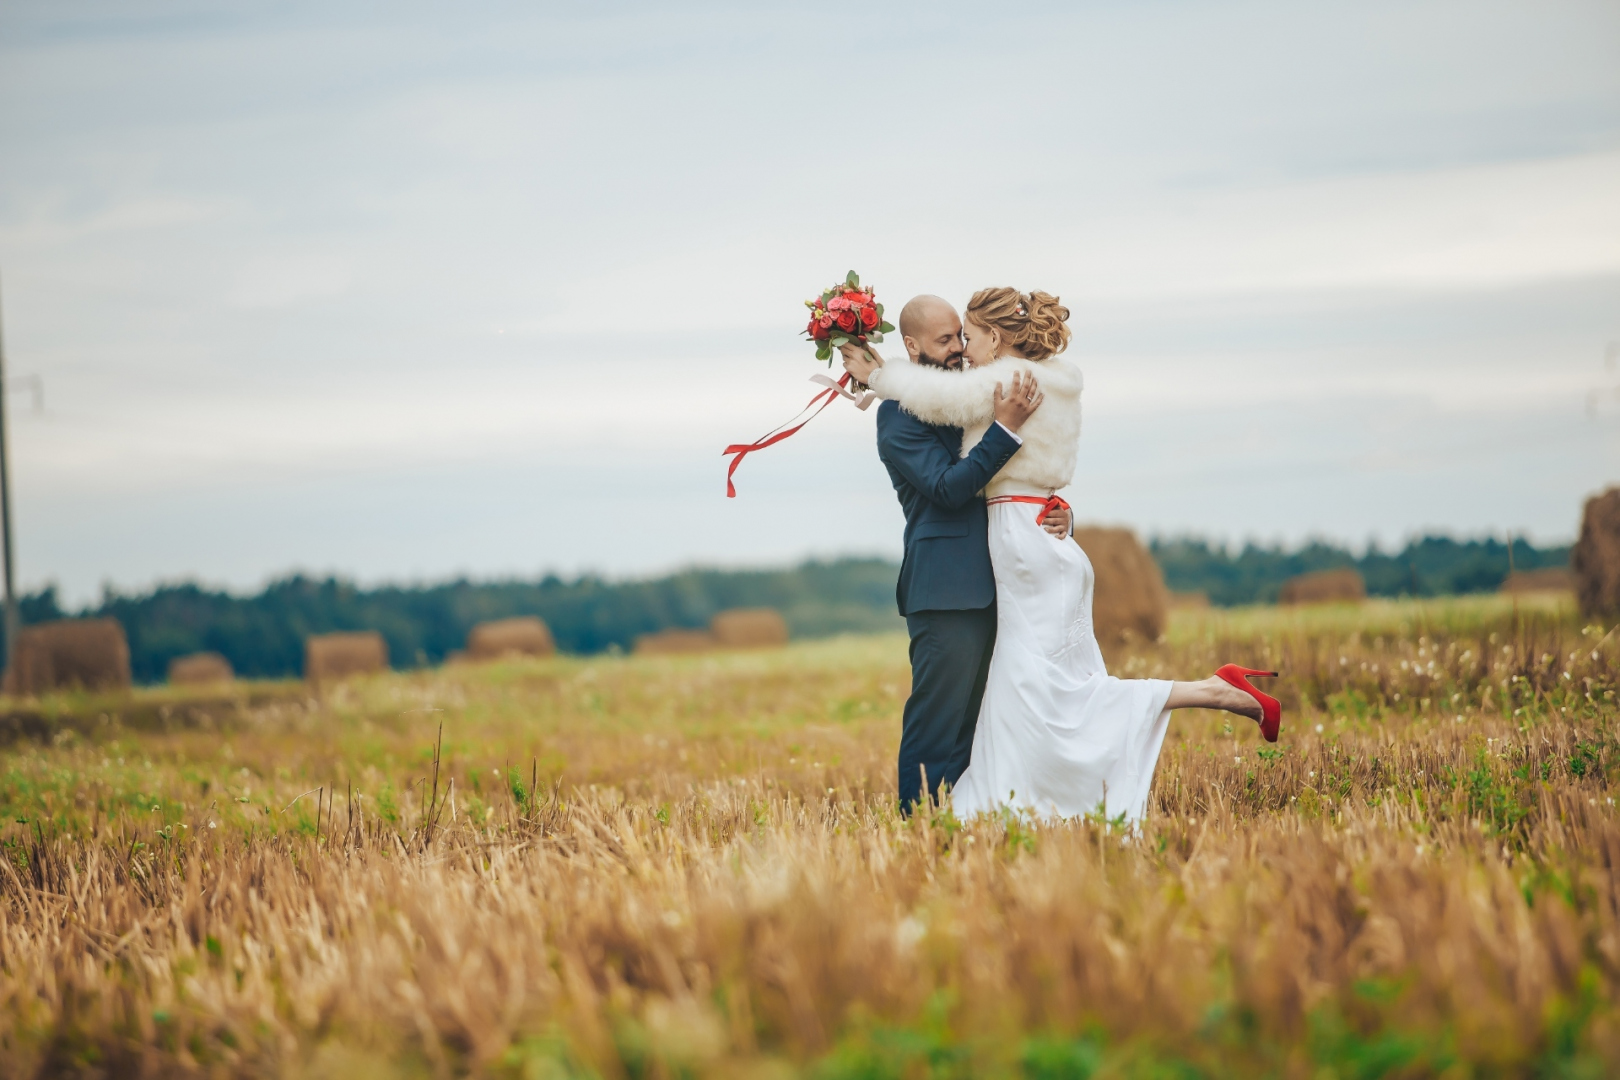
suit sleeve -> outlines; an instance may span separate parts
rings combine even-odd
[[[1020,444],[1003,428],[993,424],[966,458],[954,458],[934,434],[919,422],[906,423],[899,417],[880,417],[878,439],[880,456],[928,500],[947,509],[957,509],[971,501],[1018,450]]]

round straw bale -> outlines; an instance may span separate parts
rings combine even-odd
[[[473,627],[468,636],[465,653],[469,660],[487,660],[510,656],[549,656],[557,652],[554,639],[546,624],[539,618],[530,616],[511,618],[481,623]]]
[[[711,619],[710,630],[716,642],[723,648],[765,647],[784,645],[788,640],[789,634],[787,625],[781,613],[771,608],[733,609],[718,613]]]
[[[207,685],[233,682],[234,678],[233,668],[226,658],[215,652],[201,652],[175,658],[168,664],[168,683],[175,685]]]
[[[645,655],[704,652],[715,648],[717,644],[713,635],[706,631],[677,629],[668,629],[659,632],[637,636],[635,640],[633,653]]]
[[[312,635],[306,638],[305,679],[316,686],[324,682],[339,680],[349,676],[379,672],[388,669],[388,657],[386,645],[381,635],[373,631]]]
[[[1571,560],[1581,612],[1587,616],[1620,615],[1620,487],[1612,487],[1585,502],[1580,535],[1572,553]]]
[[[130,654],[122,625],[112,618],[56,620],[21,628],[14,653],[14,669],[6,674],[6,685],[9,692],[25,695],[35,695],[58,689],[114,690],[127,689],[131,684]]]
[[[1339,602],[1360,602],[1366,598],[1365,582],[1358,570],[1347,567],[1306,573],[1289,579],[1282,586],[1278,601],[1283,604],[1309,604]]]
[[[1575,589],[1575,577],[1567,567],[1547,567],[1510,573],[1504,580],[1498,591],[1509,594],[1552,593],[1573,593]]]
[[[1099,643],[1106,644],[1135,640],[1156,641],[1164,632],[1167,622],[1170,596],[1157,563],[1131,530],[1117,527],[1079,526],[1074,529],[1074,538],[1091,562],[1094,573],[1092,622]]]

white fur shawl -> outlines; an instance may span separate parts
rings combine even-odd
[[[1024,444],[986,487],[987,495],[1051,493],[1070,484],[1077,464],[1083,378],[1079,368],[1059,356],[1041,362],[1006,356],[988,365],[955,372],[901,360],[889,362],[873,373],[870,385],[880,397],[897,400],[901,408],[928,423],[960,427],[965,429],[961,453],[964,457],[977,445],[993,420],[994,392],[999,383],[1006,391],[1016,371],[1035,376],[1046,398],[1017,433]]]

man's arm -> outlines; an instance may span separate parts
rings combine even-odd
[[[954,458],[934,434],[919,422],[900,422],[880,423],[878,435],[880,457],[931,502],[949,509],[957,509],[971,501],[1019,448],[1017,440],[999,425],[991,425],[981,442],[964,458]]]

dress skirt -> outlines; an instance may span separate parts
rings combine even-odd
[[[997,636],[968,766],[951,794],[954,813],[961,817],[1008,808],[1052,819],[1098,814],[1135,823],[1142,818],[1170,715],[1165,706],[1173,684],[1165,680],[1124,680],[1108,675],[1092,624],[1094,574],[1089,559],[1076,542],[1054,538],[1036,523],[1039,506],[1014,502],[989,505],[989,540],[997,591]]]

